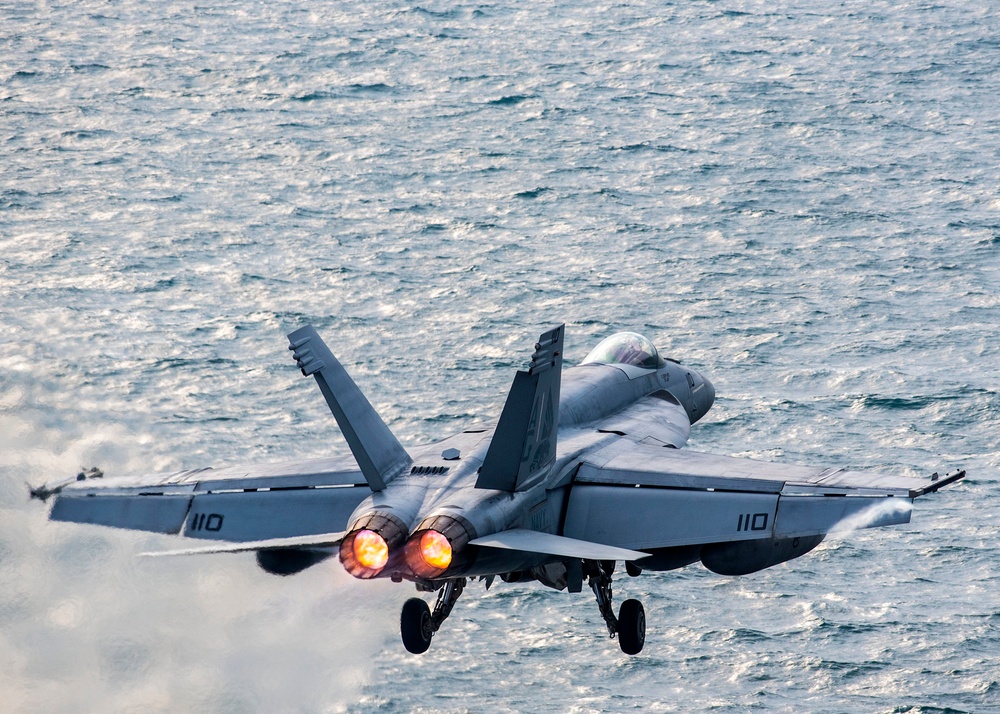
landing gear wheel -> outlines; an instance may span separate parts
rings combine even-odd
[[[401,612],[401,638],[406,649],[411,653],[418,654],[426,652],[430,645],[434,630],[430,610],[426,602],[418,598],[411,598],[405,602]]]
[[[620,608],[618,618],[618,636],[621,649],[625,654],[634,655],[639,653],[643,649],[646,627],[644,609],[640,601],[635,599],[628,599],[623,602]]]

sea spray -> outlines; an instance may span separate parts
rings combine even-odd
[[[842,534],[862,529],[905,523],[909,522],[909,517],[913,507],[912,501],[902,498],[892,498],[882,499],[863,509],[846,517],[834,525],[830,530],[830,534]]]

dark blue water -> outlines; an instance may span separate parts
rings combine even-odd
[[[998,339],[1000,316],[1000,14],[988,3],[565,3],[142,3],[138,2],[0,3],[0,669],[3,709],[21,712],[491,711],[930,712],[1000,712],[1000,549]],[[966,483],[916,503],[911,525],[836,537],[803,559],[746,578],[723,578],[696,567],[617,582],[615,596],[643,598],[650,624],[645,651],[629,659],[607,638],[593,598],[523,585],[470,588],[425,657],[405,655],[396,634],[398,609],[411,587],[354,582],[331,562],[288,580],[266,576],[244,555],[144,561],[136,553],[177,544],[166,538],[52,523],[24,487],[94,464],[118,474],[346,452],[324,404],[287,357],[284,332],[314,322],[404,443],[424,443],[498,413],[514,369],[524,366],[541,325],[567,322],[567,360],[579,361],[597,340],[623,328],[637,330],[713,379],[720,399],[692,434],[691,448],[733,455],[916,475],[966,467]]]

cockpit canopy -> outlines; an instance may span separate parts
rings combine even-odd
[[[593,363],[614,364],[625,364],[645,368],[657,368],[663,366],[665,362],[659,355],[656,348],[650,340],[635,332],[622,332],[611,336],[600,342],[587,356],[581,364]]]

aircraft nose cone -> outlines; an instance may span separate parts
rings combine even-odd
[[[713,383],[708,378],[704,378],[705,403],[703,412],[706,412],[713,406],[716,395],[716,391]]]
[[[693,423],[701,419],[709,411],[713,404],[715,399],[715,388],[711,381],[699,373],[693,372],[691,375],[696,382],[691,394],[692,403],[689,413]]]

